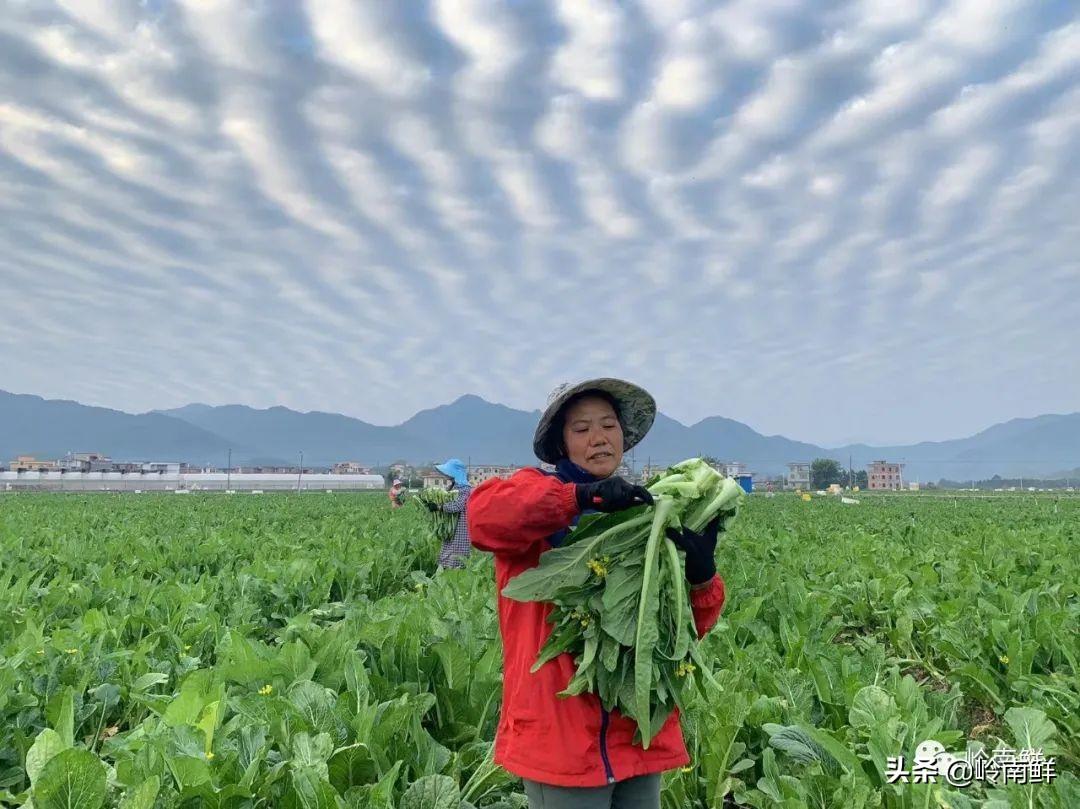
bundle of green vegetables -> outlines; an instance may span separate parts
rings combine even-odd
[[[441,543],[449,541],[454,535],[459,514],[446,512],[440,509],[436,511],[429,511],[424,505],[428,503],[440,506],[453,500],[455,496],[451,491],[437,487],[428,487],[420,490],[413,500],[420,506],[424,508],[424,513],[430,517],[432,534],[435,539]]]
[[[531,671],[565,652],[573,653],[577,671],[560,697],[594,692],[607,710],[615,709],[638,724],[637,739],[646,749],[676,706],[681,706],[696,680],[694,672],[711,677],[700,656],[680,549],[664,535],[667,528],[701,531],[718,514],[724,531],[735,515],[743,494],[741,487],[699,459],[690,459],[675,465],[647,485],[656,503],[617,513],[582,517],[561,546],[542,554],[539,565],[515,577],[502,591],[511,600],[554,603],[549,620],[554,626]]]

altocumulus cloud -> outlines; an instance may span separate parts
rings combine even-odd
[[[665,411],[688,422],[717,412],[763,429],[814,440],[942,438],[1012,416],[1077,408],[1080,392],[1076,323],[1080,314],[1080,18],[1072,1],[964,0],[952,3],[615,0],[266,3],[219,0],[8,0],[0,24],[0,387],[136,410],[200,401],[336,410],[387,424],[466,392],[530,409],[561,379],[596,373],[625,374],[653,388]]]

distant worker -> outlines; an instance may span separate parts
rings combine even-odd
[[[394,479],[388,494],[393,509],[402,507],[404,504],[405,489],[400,479]]]
[[[442,464],[436,465],[435,469],[449,480],[448,490],[456,490],[456,496],[453,500],[441,505],[426,503],[427,508],[433,512],[439,510],[458,515],[454,536],[442,544],[438,561],[439,566],[443,568],[460,568],[464,566],[464,561],[471,551],[471,545],[466,518],[468,501],[473,489],[468,481],[466,466],[462,461],[456,458],[451,458]]]

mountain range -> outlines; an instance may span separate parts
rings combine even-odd
[[[420,412],[398,426],[377,426],[349,416],[315,411],[304,413],[281,407],[257,409],[241,405],[210,406],[202,404],[138,414],[29,395],[0,392],[0,462],[22,454],[52,459],[70,452],[101,452],[117,460],[176,461],[223,466],[230,448],[234,464],[295,464],[303,451],[305,466],[323,466],[347,459],[378,466],[400,459],[419,464],[456,455],[475,463],[535,464],[530,441],[540,412],[518,410],[471,395]],[[765,436],[740,422],[717,415],[687,426],[661,413],[647,437],[634,451],[635,463],[665,464],[701,454],[744,463],[760,474],[783,473],[787,462],[827,457],[861,468],[877,458],[903,462],[907,480],[927,480],[1049,475],[1080,466],[1080,413],[1009,420],[962,439],[897,446],[854,445],[826,448],[776,435]]]

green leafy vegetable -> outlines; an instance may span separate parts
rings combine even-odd
[[[701,664],[680,552],[666,537],[666,529],[685,527],[698,532],[720,514],[725,529],[734,517],[743,496],[741,488],[698,458],[678,463],[648,486],[656,504],[615,514],[583,518],[562,547],[544,553],[538,566],[515,577],[502,592],[514,600],[553,602],[552,631],[533,667],[533,671],[563,653],[573,653],[577,672],[561,696],[570,696],[588,691],[597,694],[606,709],[616,709],[637,722],[639,739],[646,749],[676,706],[682,706],[699,668],[708,676]]]
[[[441,506],[454,500],[455,496],[452,492],[438,487],[427,487],[419,491],[413,499],[429,519],[433,538],[440,543],[447,542],[453,538],[456,528],[459,515],[446,512],[441,509],[432,512],[426,508],[426,504]]]

